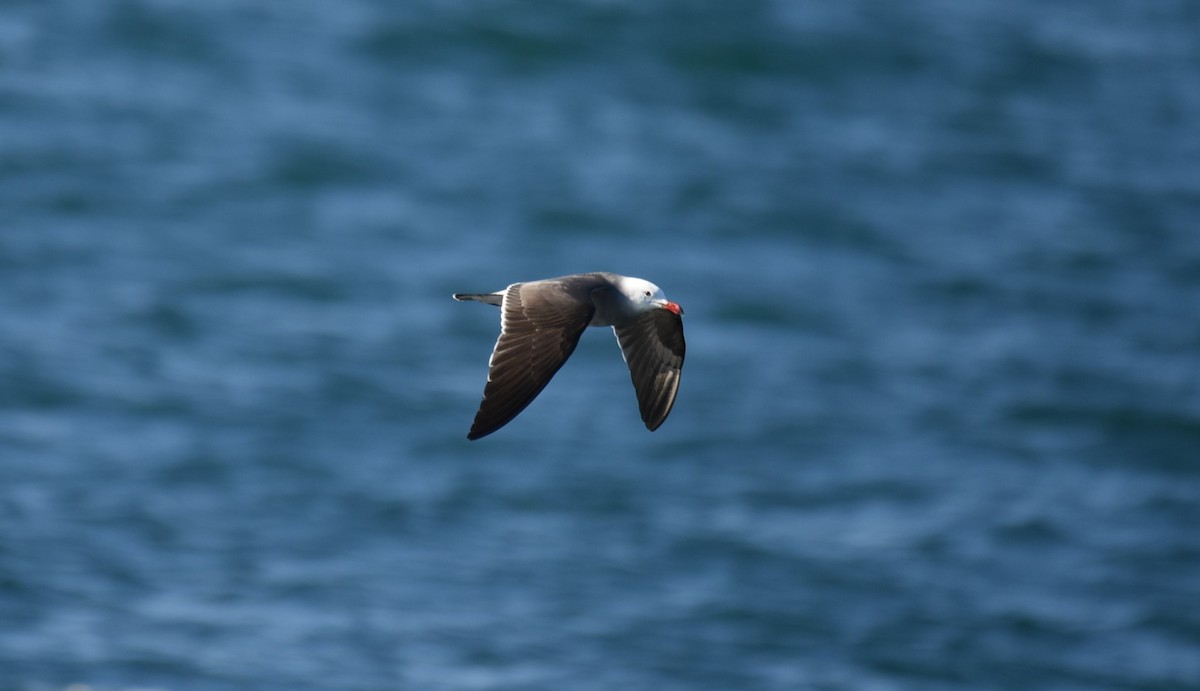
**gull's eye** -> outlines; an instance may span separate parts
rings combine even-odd
[[[643,292],[646,297],[650,297],[652,294],[652,292],[650,290],[647,290]]]

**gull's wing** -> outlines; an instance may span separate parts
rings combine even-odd
[[[658,428],[668,416],[676,398],[685,352],[685,344],[681,316],[666,309],[655,308],[643,313],[628,323],[613,328],[630,372],[639,403],[640,413],[647,428],[652,431]]]
[[[588,292],[581,293],[560,281],[537,281],[512,285],[505,291],[501,307],[501,332],[489,361],[488,379],[481,404],[467,438],[478,439],[497,430],[509,422],[531,403],[570,356],[591,319],[595,309]]]

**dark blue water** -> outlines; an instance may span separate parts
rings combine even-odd
[[[1197,5],[1183,0],[842,2],[327,2],[11,0],[0,7],[0,689],[150,689],[1200,689],[1200,49]],[[612,333],[592,329],[551,387],[511,425],[481,442],[466,442],[498,324],[495,309],[450,301],[451,291],[494,291],[512,282],[596,269],[650,278],[687,309],[688,358],[677,408],[659,432],[645,432]]]

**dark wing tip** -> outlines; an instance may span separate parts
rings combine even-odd
[[[660,373],[656,379],[652,392],[647,392],[644,401],[639,401],[644,424],[649,431],[655,431],[664,423],[673,408],[676,399],[681,376],[678,368]]]
[[[500,420],[491,419],[485,423],[477,419],[472,425],[471,429],[467,435],[467,439],[472,441],[477,440],[494,433],[514,418],[516,413]]]

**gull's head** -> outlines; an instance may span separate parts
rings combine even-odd
[[[661,289],[655,284],[640,278],[622,277],[619,286],[620,291],[641,311],[657,308],[667,310],[679,316],[683,316],[683,310],[678,304],[667,299]]]

